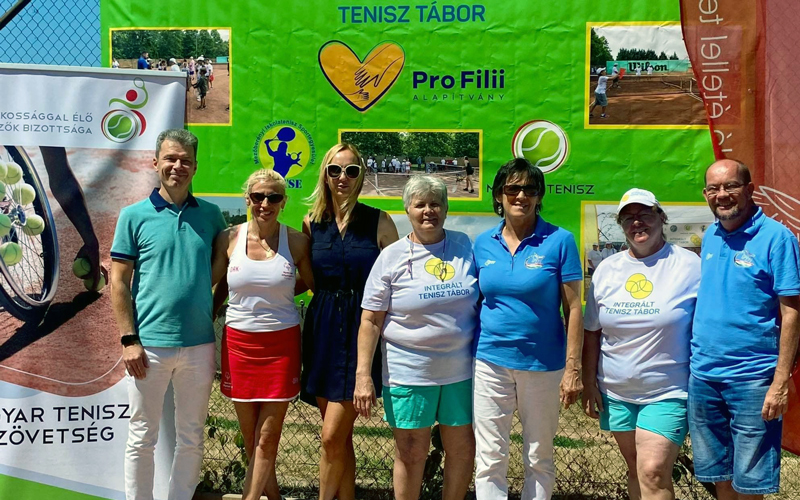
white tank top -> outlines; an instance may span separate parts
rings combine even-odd
[[[240,226],[235,247],[229,260],[227,279],[229,290],[228,308],[226,315],[226,325],[238,330],[250,332],[264,332],[281,330],[299,325],[300,319],[294,302],[295,278],[295,266],[289,248],[287,227],[280,224],[278,251],[274,257],[264,261],[252,260],[246,255],[247,243],[247,222]]]

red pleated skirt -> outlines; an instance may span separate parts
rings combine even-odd
[[[301,334],[299,325],[287,329],[269,332],[244,332],[226,326],[222,341],[221,370],[222,368],[221,392],[232,400],[244,402],[289,401],[297,397],[300,391],[301,349]]]

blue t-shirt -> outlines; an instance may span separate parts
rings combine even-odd
[[[780,335],[779,296],[795,296],[800,294],[800,278],[798,274],[798,241],[786,227],[768,217],[758,208],[754,215],[742,226],[733,232],[727,232],[718,222],[709,228],[702,242],[701,257],[701,277],[693,326],[690,367],[692,375],[700,379],[717,382],[728,382],[772,378],[777,362]]]
[[[533,371],[553,371],[565,368],[566,340],[564,324],[560,313],[562,300],[560,287],[562,283],[581,280],[583,275],[576,245],[572,234],[545,221],[539,217],[533,234],[522,241],[513,257],[501,235],[505,222],[479,236],[475,241],[473,253],[478,270],[478,284],[483,297],[480,314],[480,330],[476,337],[476,358],[510,369]]]
[[[137,69],[150,69],[150,65],[144,57],[143,56],[138,59],[137,64]]]
[[[227,226],[218,206],[189,195],[183,206],[179,208],[163,199],[155,188],[149,198],[121,209],[111,250],[111,258],[134,261],[134,272],[131,290],[134,308],[134,323],[143,345],[153,347],[188,347],[215,341],[212,319],[211,264],[212,243],[217,234]]]

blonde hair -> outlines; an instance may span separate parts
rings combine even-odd
[[[353,188],[348,196],[339,207],[343,217],[343,222],[348,223],[363,186],[366,169],[363,158],[354,145],[347,143],[339,143],[330,148],[324,156],[321,163],[317,186],[307,200],[312,204],[309,215],[310,221],[318,223],[334,217],[332,192],[328,186],[327,165],[332,163],[335,156],[342,151],[349,151],[355,156],[355,162],[362,168],[359,177],[354,180]]]
[[[267,182],[277,184],[284,195],[286,191],[286,180],[278,173],[271,169],[260,169],[255,171],[251,174],[243,185],[244,195],[247,196],[251,193],[253,186],[259,182]]]

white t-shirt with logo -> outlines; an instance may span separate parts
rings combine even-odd
[[[447,230],[445,240],[432,245],[417,244],[405,237],[384,249],[374,264],[366,283],[362,305],[363,309],[374,311],[386,311],[381,340],[383,367],[383,384],[387,386],[407,385],[418,386],[445,385],[463,381],[472,378],[472,341],[479,324],[478,310],[479,298],[476,269],[472,259],[472,245],[466,233]]]
[[[627,251],[618,253],[603,260],[594,273],[586,301],[584,324],[586,330],[595,331],[602,329],[598,377],[600,391],[613,398],[632,403],[646,403],[673,398],[687,398],[691,330],[700,276],[700,258],[692,252],[667,242],[657,253],[641,260],[633,258]]]

